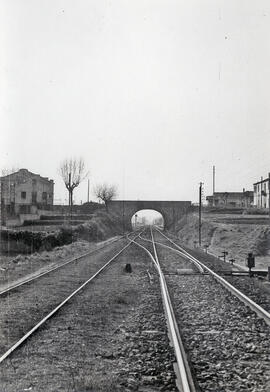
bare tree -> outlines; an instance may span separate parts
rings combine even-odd
[[[81,182],[88,176],[88,172],[85,171],[85,164],[83,159],[82,158],[78,159],[70,158],[63,161],[60,166],[60,173],[69,194],[69,204],[72,214],[73,196],[73,192],[76,187],[78,187]]]
[[[229,194],[230,193],[226,192],[223,194],[222,200],[223,200],[225,205],[227,205],[228,198]]]
[[[117,196],[117,187],[114,185],[102,184],[95,186],[94,192],[95,196],[99,199],[103,201],[106,207],[107,212],[108,210],[108,202],[113,199]]]

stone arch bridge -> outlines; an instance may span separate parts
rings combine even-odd
[[[174,226],[175,223],[179,220],[186,214],[187,214],[191,207],[191,201],[145,201],[137,200],[139,201],[121,200],[113,200],[108,202],[108,211],[119,216],[123,223],[123,227],[127,230],[131,229],[131,219],[133,215],[137,212],[141,210],[148,209],[154,210],[158,212],[163,216],[164,222],[164,228],[168,229]]]

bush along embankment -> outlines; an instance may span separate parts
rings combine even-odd
[[[1,240],[0,245],[2,253],[31,253],[45,250],[49,251],[56,247],[57,247],[69,244],[80,239],[91,241],[102,241],[114,235],[120,234],[121,230],[121,224],[118,218],[103,211],[97,211],[89,221],[76,226],[64,226],[59,229],[49,233],[43,232],[5,229],[1,230],[0,235]]]
[[[233,258],[243,262],[245,261],[248,252],[253,252],[255,256],[262,257],[266,256],[270,254],[270,226],[262,224],[243,224],[218,222],[206,216],[202,220],[201,232],[202,238],[202,247],[208,245],[210,251],[220,256],[224,250],[228,252],[228,259]],[[185,244],[189,247],[198,246],[198,236],[199,222],[197,214],[190,214],[177,223],[176,228],[177,237]]]
[[[106,239],[112,236],[117,235],[122,233],[122,224],[120,218],[114,215],[108,213],[103,210],[99,210],[101,211],[97,211],[89,221],[71,228],[73,235],[77,238],[89,241],[101,241]]]

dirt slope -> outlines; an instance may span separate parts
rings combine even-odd
[[[219,219],[217,214],[213,219],[212,215],[204,214],[202,218],[202,246],[209,245],[209,251],[219,255],[225,250],[228,251],[228,258],[234,258],[240,264],[245,264],[245,260],[248,252],[253,252],[256,257],[256,267],[261,268],[267,268],[268,264],[270,267],[270,226],[265,224],[243,223],[224,223],[224,220]],[[194,213],[182,219],[177,226],[177,235],[188,247],[193,247],[198,245],[198,215]]]

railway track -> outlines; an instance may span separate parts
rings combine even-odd
[[[194,271],[198,271],[200,273],[204,273],[204,268],[200,262],[194,258],[183,252],[177,249],[165,244],[160,242],[154,241],[154,245],[158,245],[170,250],[171,252],[175,253],[181,257],[182,259],[187,260],[187,263],[185,265],[188,267],[194,267]],[[153,240],[150,240],[144,237],[141,236],[143,235],[139,235],[139,238],[152,244],[153,244]],[[166,265],[164,265],[164,268],[166,268]]]
[[[106,251],[107,260],[104,264],[104,254],[95,263],[90,263],[86,258],[94,254],[97,255],[96,251],[88,253],[77,258],[68,261],[60,266],[40,275],[9,288],[2,292],[2,298],[0,304],[1,314],[0,331],[0,363],[10,356],[10,354],[18,348],[42,326],[47,320],[51,318],[69,301],[100,274],[130,246],[131,242],[127,244],[118,246],[113,257],[110,256],[111,248]],[[62,276],[52,274],[60,269],[62,270],[64,266],[68,268]],[[88,262],[83,265],[77,265],[80,260],[86,260]],[[135,234],[135,237],[139,234]]]
[[[156,229],[158,233],[162,236],[177,248],[179,252],[187,257],[192,261],[199,263],[206,272],[208,273],[216,280],[228,290],[231,294],[235,296],[258,315],[259,317],[263,318],[266,324],[270,326],[270,313],[255,302],[246,295],[241,291],[231,284],[225,279],[215,272],[213,270],[193,256],[182,247],[177,244],[164,234],[160,230]]]
[[[144,246],[135,240],[130,240],[146,251],[149,256],[152,260],[158,272],[159,277],[162,296],[167,322],[168,330],[172,346],[173,346],[177,363],[175,369],[177,379],[178,389],[182,392],[194,392],[196,391],[193,380],[184,348],[182,341],[173,309],[170,296],[168,290],[166,281],[160,265],[153,236],[152,229],[151,231],[152,243],[153,247],[154,255]],[[141,239],[143,238],[139,236]]]
[[[257,392],[268,391],[270,387],[270,356],[269,327],[263,318],[259,317],[217,279],[207,266],[158,230],[146,234],[134,234],[134,238],[129,238],[129,243],[117,250],[112,258],[108,249],[106,264],[103,253],[96,264],[80,269],[76,262],[69,265],[70,272],[65,271],[65,279],[54,288],[55,281],[47,285],[50,274],[13,290],[3,295],[0,303],[14,301],[11,307],[11,320],[24,302],[29,305],[15,317],[14,325],[7,325],[7,332],[15,328],[13,335],[9,334],[6,343],[2,342],[1,365],[5,364],[6,371],[10,374],[10,365],[21,368],[14,373],[23,375],[25,371],[21,363],[27,361],[27,353],[31,352],[31,361],[34,361],[36,351],[41,351],[44,358],[44,338],[42,334],[43,327],[51,318],[50,329],[58,328],[62,333],[69,334],[61,320],[55,323],[56,315],[67,315],[66,309],[73,307],[76,300],[79,308],[88,309],[87,303],[81,302],[79,294],[88,291],[83,289],[103,272],[115,260],[122,257],[122,253],[133,244],[151,260],[159,280],[170,340],[174,350],[176,362],[175,367],[178,390],[182,392],[208,391],[213,392],[234,392],[242,390]],[[140,346],[145,353],[145,347],[136,344],[147,336],[152,336],[149,344],[158,345],[159,341],[154,337],[161,327],[160,321],[157,329],[141,325],[140,330],[134,331],[134,340],[130,344],[131,353],[135,352],[134,365],[141,369],[138,353]],[[156,373],[152,364],[149,370],[139,370],[142,385]],[[78,327],[83,335],[82,323],[88,311],[80,316],[74,307],[74,318],[81,317]],[[134,372],[130,371],[132,382],[128,381],[125,385],[132,390],[132,385],[139,385]],[[130,362],[133,357],[127,352],[128,356],[124,358],[121,350],[119,361]],[[31,338],[34,334],[36,343],[41,335],[41,341],[31,349]],[[31,320],[31,327],[23,321],[29,312]],[[175,391],[172,379],[169,386],[162,390]],[[53,347],[62,336],[54,333]],[[47,308],[48,299],[53,293],[55,298]],[[143,316],[145,320],[152,320],[151,313]],[[19,384],[6,391],[18,391]],[[71,390],[84,390],[82,386],[78,387],[73,386]],[[152,291],[151,297],[157,301],[158,296]],[[19,352],[13,365],[14,351]],[[66,335],[68,341],[77,335]],[[27,342],[25,350],[18,349]],[[41,359],[37,357],[40,372]],[[55,352],[47,358],[57,357]],[[35,313],[37,307],[43,311]],[[61,362],[66,366],[65,357]],[[76,320],[72,327],[72,331],[76,326]],[[33,390],[30,382],[28,390]],[[100,278],[100,285],[105,288]],[[52,302],[56,302],[56,306],[52,306]],[[116,361],[116,357],[113,353],[112,357]],[[155,366],[159,363],[154,359]],[[52,368],[51,375],[56,371]],[[91,313],[88,322],[92,319]],[[157,374],[157,383],[160,378]],[[39,298],[32,296],[38,294]],[[141,256],[135,255],[140,260]]]
[[[134,390],[134,385],[143,385],[149,389],[154,382],[163,391],[176,391],[172,364],[174,356],[172,349],[168,348],[168,341],[157,276],[144,251],[137,249],[131,241],[102,267],[104,272],[98,271],[67,297],[65,301],[44,317],[44,323],[37,324],[2,355],[0,367],[0,389],[6,392],[25,391],[42,392],[98,390],[106,385],[107,390],[123,392],[129,390]],[[125,272],[126,262],[131,262],[133,270],[131,274]],[[91,288],[82,290],[92,280]],[[9,295],[15,295],[14,291]]]
[[[66,266],[72,263],[74,263],[84,259],[85,258],[94,255],[99,252],[113,243],[118,241],[122,239],[124,237],[120,237],[114,241],[103,245],[103,246],[87,252],[83,254],[67,260],[52,267],[47,269],[43,272],[37,273],[32,276],[24,278],[14,281],[9,281],[8,284],[2,284],[0,290],[0,296],[7,294],[7,293],[20,287],[21,286],[25,285],[51,273],[61,269]]]
[[[255,277],[250,278],[249,276],[245,274],[239,273],[238,269],[233,268],[233,266],[227,262],[225,262],[214,256],[212,254],[206,253],[199,249],[188,249],[188,252],[193,254],[191,255],[197,259],[200,259],[201,262],[219,275],[221,276],[233,286],[248,297],[267,312],[270,313],[270,307],[269,284],[265,281],[259,278]],[[163,243],[168,243],[167,238],[161,235],[159,241],[163,240]],[[176,246],[180,246],[179,245],[178,241],[173,240]],[[184,248],[181,245],[180,248]],[[186,247],[184,250],[187,251]]]
[[[206,273],[202,273],[195,275],[167,274],[166,278],[167,290],[171,298],[172,308],[177,325],[180,325],[180,331],[183,345],[186,349],[188,361],[194,380],[196,390],[205,391],[236,391],[240,390],[253,391],[268,391],[270,387],[270,363],[269,314],[263,309],[188,252],[158,230],[155,230],[155,236],[159,235],[159,240],[155,241],[153,233],[151,240],[154,251],[152,257],[157,261],[159,255],[163,269],[168,251],[173,252],[176,256],[175,248],[179,251],[178,255],[193,263],[198,262]],[[161,238],[166,239],[175,249],[161,242]],[[150,240],[141,236],[141,240],[148,244],[148,253]],[[182,374],[183,370],[179,367],[178,374]],[[180,380],[180,391],[184,390]],[[155,242],[159,250],[156,250]]]

